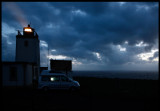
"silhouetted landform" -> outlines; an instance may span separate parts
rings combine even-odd
[[[13,109],[11,110],[22,111],[69,111],[80,111],[84,110],[93,111],[122,111],[156,111],[159,106],[158,97],[158,80],[147,80],[125,79],[113,79],[105,78],[85,77],[74,77],[72,78],[80,82],[81,87],[80,91],[76,92],[62,91],[55,90],[46,92],[43,91],[30,88],[5,89],[4,87],[3,92],[3,108],[8,111],[11,107]]]
[[[112,78],[127,79],[144,79],[151,80],[149,79],[154,80],[158,80],[159,74],[157,71],[73,71],[72,75],[74,76],[81,77],[89,77],[104,78]]]

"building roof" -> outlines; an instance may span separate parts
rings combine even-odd
[[[73,61],[71,60],[60,60],[54,59],[50,59],[50,61]]]

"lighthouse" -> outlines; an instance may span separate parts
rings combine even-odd
[[[36,79],[38,78],[40,66],[40,56],[39,39],[38,34],[36,32],[34,28],[30,27],[29,23],[28,26],[23,28],[23,36],[18,30],[18,35],[16,37],[16,62],[27,62],[32,63],[34,64],[33,69],[34,69],[33,78]]]
[[[2,64],[3,83],[3,86],[17,86],[15,87],[22,86],[34,86],[34,83],[36,83],[38,79],[40,71],[40,52],[39,43],[39,39],[38,35],[34,29],[35,28],[30,27],[30,25],[27,25],[29,26],[23,28],[23,35],[19,30],[18,33],[16,36],[16,54],[15,61],[3,61]]]

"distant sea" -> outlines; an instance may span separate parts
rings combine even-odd
[[[73,76],[71,77],[89,77],[104,78],[113,78],[128,79],[141,79],[154,80],[158,80],[159,74],[159,72],[150,71],[152,72],[146,71],[73,71],[71,75]]]

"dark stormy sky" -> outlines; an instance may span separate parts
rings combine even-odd
[[[158,2],[85,2],[87,3],[81,2],[36,2],[2,2],[2,11],[1,15],[2,19],[2,61],[15,61],[15,49],[17,30],[22,30],[24,26],[31,22],[31,27],[35,28],[35,29],[39,36],[40,42],[40,54],[41,66],[47,66],[47,58],[57,59],[72,60],[73,66],[73,70],[133,70],[137,71],[141,70],[150,71],[158,71],[159,53],[158,44],[159,46],[159,37],[158,33],[159,23],[159,18],[158,13],[159,6]],[[47,55],[49,46],[49,56]]]

